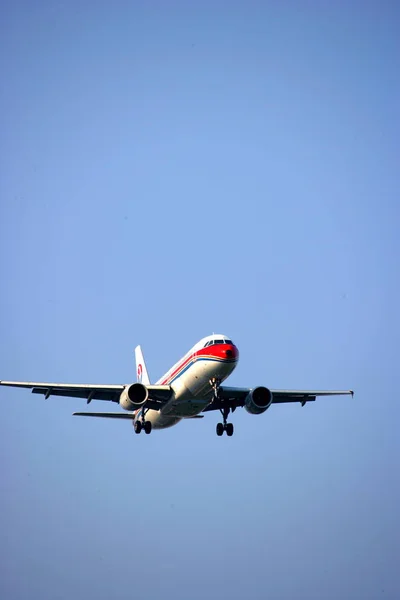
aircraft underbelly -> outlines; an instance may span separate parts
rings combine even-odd
[[[211,361],[197,361],[180,377],[172,385],[174,392],[173,398],[161,409],[160,416],[171,418],[176,417],[181,418],[195,416],[202,412],[212,401],[213,393],[210,383],[210,378],[215,377],[221,380],[225,379],[232,371],[235,365]]]
[[[155,417],[148,419],[152,421],[152,425],[154,429],[165,429],[173,426],[179,422],[182,418],[175,416],[167,416],[157,411],[151,411],[157,414],[153,416]]]
[[[160,414],[166,417],[177,417],[181,418],[194,416],[203,411],[210,402],[210,400],[206,398],[186,397],[184,398],[174,398],[165,406],[161,409]]]

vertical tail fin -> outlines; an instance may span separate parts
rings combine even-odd
[[[136,368],[137,374],[137,381],[142,383],[145,385],[150,385],[150,381],[147,370],[141,347],[139,344],[135,349]]]

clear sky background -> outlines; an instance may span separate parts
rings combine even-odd
[[[234,413],[235,436],[216,438],[217,413],[147,436],[135,436],[130,423],[72,418],[71,412],[87,407],[81,400],[36,397],[23,390],[0,389],[0,597],[9,599],[204,599],[396,599],[400,597],[399,287],[400,13],[397,2],[46,2],[17,1],[1,3],[0,34],[1,56],[0,375],[2,379],[126,384],[135,380],[133,346],[141,343],[154,381],[200,338],[214,331],[228,334],[240,348],[241,358],[230,385],[355,390],[355,397],[322,398],[306,406],[274,406],[257,418],[240,409]],[[99,402],[89,408],[109,410],[117,407]]]

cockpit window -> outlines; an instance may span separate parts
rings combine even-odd
[[[220,344],[228,344],[233,345],[233,343],[231,340],[227,339],[217,339],[215,340],[211,340],[207,341],[204,345],[204,349],[205,348],[209,346]]]

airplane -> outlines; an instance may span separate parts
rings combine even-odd
[[[353,396],[354,391],[282,390],[270,389],[264,386],[249,388],[227,387],[222,384],[237,366],[239,358],[238,348],[229,337],[221,334],[213,334],[203,338],[197,343],[162,377],[155,384],[151,384],[140,344],[135,349],[137,379],[135,383],[117,385],[45,383],[31,382],[0,381],[0,385],[32,389],[33,394],[42,394],[47,399],[52,396],[85,398],[89,405],[93,399],[118,403],[126,412],[74,412],[73,416],[119,419],[131,421],[136,434],[140,434],[142,430],[148,435],[153,430],[169,428],[185,419],[204,418],[203,413],[216,410],[220,411],[223,420],[216,425],[216,434],[221,437],[225,431],[228,437],[233,436],[234,428],[227,417],[239,407],[244,407],[247,412],[253,415],[261,415],[273,404],[298,402],[302,406],[320,396],[349,395]]]

